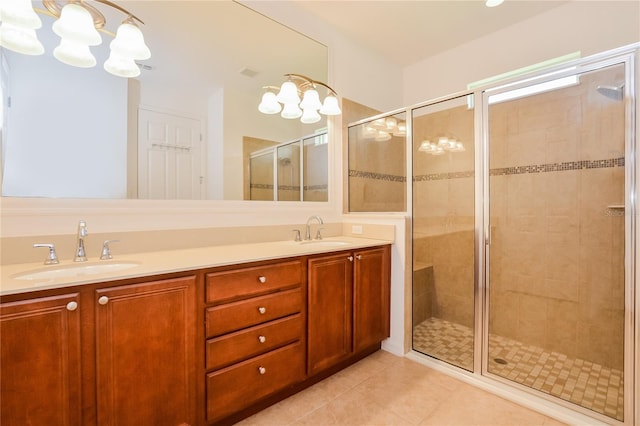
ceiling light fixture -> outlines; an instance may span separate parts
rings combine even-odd
[[[428,140],[423,140],[419,146],[418,150],[425,153],[433,155],[443,155],[446,151],[453,152],[461,152],[465,150],[463,143],[458,141],[454,138],[449,138],[445,136],[437,137],[437,142],[435,143]]]
[[[281,113],[281,117],[288,119],[295,119],[300,118],[301,122],[307,124],[315,123],[321,120],[320,114],[327,115],[341,115],[336,92],[329,85],[299,74],[285,74],[286,80],[279,88],[274,86],[264,86],[266,90],[258,107],[259,111],[265,114],[274,114]],[[319,94],[317,90],[318,86],[322,86],[327,89],[328,93],[321,104]]]
[[[150,58],[151,54],[144,41],[144,36],[136,23],[145,24],[139,18],[120,6],[107,0],[93,0],[96,2],[113,8],[127,15],[114,34],[104,29],[106,22],[104,15],[96,8],[83,0],[68,0],[61,5],[55,0],[41,0],[46,10],[32,8],[31,0],[3,0],[0,4],[0,46],[16,52],[28,55],[40,55],[44,53],[44,47],[37,37],[35,30],[43,25],[38,13],[52,16],[58,19],[52,25],[52,31],[60,37],[60,44],[52,51],[55,58],[68,65],[88,68],[96,65],[96,60],[88,47],[98,45],[103,41],[98,31],[115,37],[110,44],[110,55],[104,64],[104,69],[111,74],[122,77],[134,77],[140,75],[140,68],[134,61]]]
[[[500,5],[505,1],[503,0],[486,0],[485,4],[487,8],[488,7],[495,7]]]

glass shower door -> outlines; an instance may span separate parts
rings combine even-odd
[[[412,342],[414,350],[470,371],[474,370],[474,360],[475,216],[475,185],[474,112],[467,106],[467,97],[459,97],[412,110],[413,148],[413,331]]]
[[[624,63],[600,68],[572,76],[564,87],[551,90],[532,85],[530,94],[515,90],[488,96],[489,181],[489,223],[490,231],[488,285],[488,356],[486,372],[554,396],[617,420],[623,420],[624,322],[625,292],[625,234],[630,238],[630,219],[624,215],[629,205],[625,183],[625,105],[623,101]]]

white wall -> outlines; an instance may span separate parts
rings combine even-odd
[[[8,110],[7,124],[11,127],[6,140],[3,182],[3,195],[8,196],[110,198],[125,198],[127,193],[126,183],[127,111],[121,106],[127,103],[127,80],[107,74],[100,65],[90,69],[82,69],[63,64],[49,55],[29,56],[6,52],[11,75],[10,86],[11,106]],[[50,135],[65,135],[53,139]]]
[[[403,105],[411,105],[464,90],[469,83],[577,51],[584,57],[597,53],[640,41],[640,1],[593,1],[575,0],[509,27],[437,55],[405,68],[403,75]]]

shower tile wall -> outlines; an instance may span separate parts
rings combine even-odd
[[[597,85],[609,85],[624,78],[621,71],[580,76],[580,83],[570,88],[490,106],[490,196],[492,236],[490,259],[490,332],[559,353],[618,369],[623,367],[624,277],[624,210],[614,206],[624,205],[624,113],[622,102],[606,98],[596,91]]]
[[[348,135],[343,136],[349,140],[348,151],[349,212],[397,212],[406,210],[406,160],[405,137],[393,137],[385,142],[362,138],[361,125],[348,129]],[[357,103],[343,98],[343,122],[346,124],[376,115],[380,112]]]

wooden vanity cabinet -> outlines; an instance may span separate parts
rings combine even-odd
[[[232,416],[270,396],[303,381],[306,376],[306,308],[306,269],[304,259],[299,258],[294,260],[272,262],[208,273],[205,278],[206,390],[206,420],[210,423],[224,423]]]
[[[96,382],[97,394],[97,417],[99,425],[176,425],[196,423],[196,317],[195,292],[196,276],[191,276],[96,289],[94,293],[95,301]]]
[[[390,246],[312,257],[309,261],[308,284],[308,375],[317,374],[364,351],[380,345],[381,341],[390,335]]]
[[[82,425],[81,398],[81,346],[79,300],[79,293],[64,293],[59,295],[8,302],[0,305],[0,420],[1,426],[48,425]]]
[[[158,279],[136,279],[106,284],[94,284],[64,289],[2,297],[0,305],[0,425],[11,425],[177,425],[198,423],[196,399],[196,274],[174,278]]]

